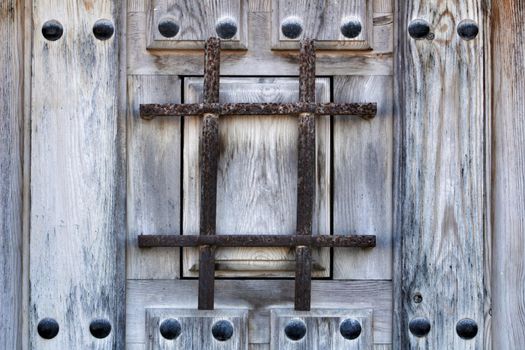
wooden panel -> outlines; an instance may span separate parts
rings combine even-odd
[[[373,345],[372,328],[372,317],[373,313],[371,309],[366,310],[352,310],[339,308],[334,310],[324,309],[313,309],[309,312],[288,310],[271,310],[271,330],[272,334],[271,343],[271,349],[280,350],[358,350],[371,350]],[[340,328],[341,323],[347,319],[352,319],[358,321],[361,326],[361,334],[355,339],[350,340],[345,338],[341,335]],[[306,326],[306,334],[301,340],[292,340],[287,337],[284,331],[288,323],[293,320],[302,320]]]
[[[0,349],[19,349],[22,345],[22,237],[22,190],[23,138],[24,104],[23,83],[24,79],[23,30],[23,16],[24,10],[22,2],[13,0],[5,0],[0,3],[0,31],[5,34],[0,46],[0,116],[0,203],[0,265],[2,269],[0,276],[0,330]]]
[[[125,175],[123,161],[124,114],[119,113],[119,63],[120,1],[104,0],[93,2],[33,0],[33,57],[31,145],[30,268],[30,349],[117,349],[123,347],[125,256]],[[56,319],[61,327],[57,337],[51,340],[43,340],[37,333],[37,323],[46,316]],[[115,25],[117,35],[105,41],[94,39],[93,24],[100,18],[110,19]],[[64,28],[64,36],[57,41],[46,41],[41,33],[42,24],[52,18],[61,22]],[[102,317],[111,323],[112,331],[106,339],[98,340],[89,333],[89,322]]]
[[[265,344],[270,344],[270,308],[289,308],[293,306],[294,282],[289,280],[216,280],[215,305],[217,309],[241,308],[250,310],[249,330],[250,338],[250,343]],[[373,309],[373,338],[376,343],[390,343],[392,338],[392,283],[387,281],[314,281],[312,283],[312,308],[317,309],[327,308],[332,309]],[[153,281],[135,280],[127,283],[127,300],[126,337],[127,343],[146,344],[145,323],[145,308],[152,307],[158,307],[190,309],[197,308],[197,280],[159,280]]]
[[[205,40],[210,37],[217,36],[216,25],[220,19],[229,18],[236,22],[237,32],[234,37],[223,42],[222,49],[245,49],[247,38],[247,0],[151,0],[148,17],[149,25],[149,32],[148,49],[154,49],[203,49]],[[167,38],[160,33],[158,27],[159,22],[167,17],[179,26],[179,31],[177,35],[171,38]]]
[[[492,344],[486,341],[488,349],[491,345],[495,349],[516,349],[525,348],[525,294],[524,290],[525,280],[525,243],[523,236],[525,229],[525,185],[524,181],[525,163],[525,82],[522,75],[525,71],[524,45],[525,29],[523,20],[525,10],[523,2],[514,0],[497,0],[492,2],[493,15],[488,25],[492,30],[490,37],[492,69],[492,150],[492,216],[493,228],[492,313]]]
[[[272,49],[295,49],[299,47],[298,41],[303,38],[311,38],[316,40],[316,47],[323,49],[372,49],[373,43],[372,0],[338,1],[331,0],[325,1],[295,0],[273,0],[272,35]],[[289,17],[294,17],[302,21],[303,33],[296,39],[291,39],[285,36],[281,30],[281,24]],[[355,38],[347,38],[341,32],[341,23],[350,18],[359,20],[362,28],[361,33]]]
[[[297,150],[298,128],[296,116],[243,116],[220,119],[220,152],[217,194],[217,234],[294,234],[296,229],[297,183]],[[293,276],[295,269],[294,250],[289,248],[221,248],[216,251],[217,276]],[[290,102],[298,100],[299,80],[291,78],[222,78],[220,89],[220,102]],[[184,234],[199,234],[199,216],[200,186],[198,152],[201,117],[186,117],[185,121],[183,217]],[[330,206],[329,192],[330,146],[330,127],[329,116],[317,118],[317,180],[314,225],[314,234],[329,234]],[[314,250],[314,277],[329,276],[329,249]],[[202,78],[192,78],[185,81],[185,102],[193,103],[202,101]],[[195,276],[198,269],[198,249],[186,248],[184,255],[184,276]],[[329,80],[317,79],[317,102],[328,102],[330,98]]]
[[[333,170],[333,189],[334,197],[333,230],[339,234],[371,234],[377,236],[377,246],[371,249],[339,248],[334,249],[334,279],[392,279],[392,253],[393,205],[392,199],[393,169],[393,78],[386,76],[352,76],[350,77],[334,77],[334,102],[377,102],[378,110],[376,117],[369,121],[361,118],[335,117],[333,131]]]
[[[466,41],[457,36],[456,27],[459,20],[468,18],[478,22],[483,29],[482,1],[472,0],[457,2],[453,8],[445,2],[416,0],[404,2],[399,13],[399,55],[397,59],[396,97],[398,116],[398,170],[396,203],[397,213],[394,241],[399,242],[400,249],[395,268],[397,285],[394,295],[396,306],[394,314],[396,329],[393,348],[442,349],[481,349],[484,335],[480,332],[473,340],[467,341],[455,334],[456,323],[463,318],[470,318],[476,321],[480,330],[484,328],[483,302],[484,240],[484,99],[483,30],[476,40]],[[407,32],[408,23],[415,18],[426,18],[435,35],[435,40],[412,40]],[[427,317],[432,329],[427,337],[417,338],[410,333],[408,326],[413,317]]]
[[[180,81],[177,76],[130,76],[128,82],[128,180],[127,215],[128,223],[127,256],[127,279],[136,279],[161,278],[165,279],[176,278],[180,275],[180,249],[167,248],[139,249],[137,245],[137,235],[142,234],[181,234],[181,143],[181,118],[158,118],[147,121],[140,118],[139,107],[141,103],[177,103],[181,100]]]
[[[246,350],[248,347],[248,312],[245,310],[223,310],[225,309],[211,311],[180,309],[171,309],[151,308],[146,310],[146,327],[148,334],[148,345],[147,349],[152,350],[170,349],[174,350],[199,349],[222,350]],[[174,319],[180,322],[181,330],[181,334],[175,339],[169,340],[164,338],[160,333],[159,329],[162,322],[167,319]],[[233,334],[231,338],[227,340],[221,341],[216,340],[212,334],[212,328],[215,323],[222,320],[229,321],[233,327]]]

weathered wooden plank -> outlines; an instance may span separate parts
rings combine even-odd
[[[492,0],[492,14],[488,26],[492,29],[490,34],[492,81],[492,199],[492,245],[493,249],[492,262],[492,348],[497,349],[519,349],[525,347],[525,315],[523,311],[525,307],[525,243],[522,236],[525,231],[525,185],[524,181],[525,161],[525,82],[523,78],[525,70],[524,40],[525,36],[525,26],[523,20],[525,9],[523,2],[514,0]]]
[[[261,344],[270,343],[270,308],[289,308],[293,307],[294,282],[290,280],[217,280],[215,292],[215,306],[217,310],[234,308],[250,310],[249,326],[250,342]],[[389,343],[392,338],[392,283],[388,281],[319,281],[313,280],[312,285],[312,309],[373,309],[373,333],[374,341],[378,343]],[[145,308],[152,307],[161,307],[189,309],[197,308],[197,287],[198,281],[194,280],[134,280],[127,283],[127,306],[126,331],[127,343],[147,343],[147,338],[145,332]]]
[[[128,168],[127,220],[128,224],[127,253],[127,279],[164,279],[177,278],[180,273],[180,253],[178,249],[162,248],[152,250],[138,249],[137,244],[137,236],[143,234],[179,235],[181,230],[181,163],[182,145],[181,118],[159,118],[149,121],[141,119],[139,113],[140,103],[179,103],[181,98],[180,79],[176,76],[156,76],[129,76],[128,81],[128,122],[127,126]]]
[[[22,246],[23,242],[22,231],[23,209],[22,199],[23,177],[23,159],[24,155],[23,142],[24,104],[24,53],[23,49],[24,31],[24,7],[22,1],[9,0],[0,2],[0,31],[5,34],[0,46],[0,116],[0,203],[0,264],[2,270],[0,277],[0,348],[7,349],[19,349],[22,345],[22,309],[23,305],[22,292],[23,279],[22,274]]]
[[[123,146],[125,115],[119,108],[120,82],[119,78],[120,64],[119,37],[123,30],[120,25],[121,2],[105,0],[93,2],[34,0],[33,5],[33,68],[31,110],[31,159],[30,254],[30,349],[120,349],[124,347],[125,231],[125,179]],[[37,334],[37,324],[45,317],[55,318],[61,328],[58,334],[53,340],[44,340]],[[96,39],[93,34],[94,22],[102,17],[113,23],[117,34],[104,41]],[[64,34],[58,41],[47,41],[42,34],[42,25],[53,18],[63,24]],[[108,320],[112,327],[110,335],[101,341],[90,334],[89,326],[93,319]]]
[[[452,8],[449,2],[415,0],[400,3],[398,18],[399,31],[396,86],[397,132],[398,172],[396,182],[396,205],[395,242],[399,242],[399,250],[396,257],[395,275],[396,287],[394,298],[396,303],[394,348],[443,349],[480,349],[483,344],[483,332],[479,332],[473,340],[464,340],[455,333],[458,320],[469,318],[476,322],[481,331],[484,327],[483,303],[484,239],[484,98],[483,31],[476,40],[466,41],[457,36],[456,25],[462,19],[472,19],[482,25],[484,19],[482,1],[472,0],[456,2]],[[408,23],[415,18],[427,19],[435,36],[434,40],[413,40],[407,33]],[[410,333],[408,325],[416,317],[426,317],[432,326],[428,336],[419,338]]]
[[[276,116],[241,117],[222,118],[220,128],[220,152],[217,198],[217,234],[294,234],[296,229],[297,187],[297,143],[298,135],[297,116]],[[298,79],[286,78],[222,78],[221,82],[220,95],[221,102],[282,102],[297,101],[299,88]],[[217,271],[217,276],[293,276],[294,266],[290,272],[287,262],[294,261],[293,251],[285,248],[260,249],[254,248],[223,248],[217,250],[216,259],[218,263],[235,261],[238,265],[243,262],[245,267],[238,271]],[[184,155],[183,216],[184,234],[199,234],[199,191],[198,138],[201,122],[199,117],[186,117],[185,122],[184,138],[185,142]],[[314,234],[325,234],[329,232],[329,163],[330,127],[328,117],[317,116],[316,193],[314,224]],[[185,99],[189,102],[201,101],[202,79],[190,78],[185,81]],[[313,259],[325,269],[314,271],[314,276],[329,276],[329,250],[314,250]],[[184,249],[184,276],[195,276],[197,257],[195,249]],[[317,79],[317,101],[329,101],[329,80]],[[252,270],[254,266],[259,266],[257,272]]]
[[[333,173],[333,230],[339,234],[354,234],[359,231],[376,236],[377,244],[374,249],[334,249],[334,279],[392,279],[392,248],[393,214],[392,187],[394,169],[393,164],[393,79],[387,76],[340,76],[334,78],[334,101],[339,102],[352,101],[377,102],[378,110],[377,116],[371,122],[359,118],[335,117],[333,129]]]

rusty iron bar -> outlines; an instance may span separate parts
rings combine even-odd
[[[376,236],[370,235],[351,235],[347,236],[339,235],[317,235],[315,236],[305,235],[207,235],[140,235],[138,238],[138,244],[141,248],[164,247],[196,247],[205,245],[219,247],[289,247],[306,246],[314,248],[329,247],[355,247],[364,248],[375,247],[376,243]]]
[[[377,113],[377,103],[313,103],[299,102],[297,103],[260,103],[256,104],[248,103],[224,103],[226,104],[212,103],[178,104],[142,104],[140,107],[140,114],[143,119],[153,119],[157,117],[188,116],[193,116],[202,115],[206,113],[212,113],[226,117],[238,115],[291,115],[305,113],[312,113],[318,115],[342,115],[357,116],[369,119],[373,118]]]

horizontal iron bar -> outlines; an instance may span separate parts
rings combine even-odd
[[[202,115],[206,113],[218,114],[222,116],[239,115],[285,115],[305,113],[312,113],[318,115],[349,115],[358,116],[366,118],[374,118],[377,112],[377,103],[316,103],[298,102],[296,103],[287,103],[283,104],[277,103],[231,103],[221,104],[217,103],[183,104],[144,104],[140,105],[140,114],[143,119],[152,119],[156,117],[177,116],[187,116]]]
[[[376,236],[372,235],[350,235],[346,236],[320,235],[313,236],[305,235],[138,235],[138,244],[140,248],[161,247],[193,247],[206,245],[210,246],[225,247],[294,247],[299,246],[322,247],[375,247],[376,243]]]

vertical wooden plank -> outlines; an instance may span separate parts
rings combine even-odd
[[[482,1],[478,0],[436,2],[424,0],[398,1],[398,50],[396,69],[397,150],[396,209],[395,241],[400,249],[396,258],[395,321],[394,348],[443,349],[480,349],[483,344],[483,331],[471,340],[462,339],[456,333],[456,323],[463,318],[473,319],[482,331],[484,327],[483,303],[484,239],[484,113],[483,16]],[[435,36],[434,40],[413,40],[407,32],[408,23],[417,18],[427,19]],[[457,24],[465,18],[478,22],[482,33],[474,40],[468,42],[460,38],[456,32]],[[416,338],[409,330],[409,321],[416,317],[426,317],[432,328],[426,337]]]
[[[523,2],[515,0],[492,0],[491,32],[490,37],[492,68],[492,167],[492,221],[493,225],[492,288],[492,323],[494,327],[492,345],[493,349],[518,349],[525,348],[525,315],[523,311],[525,307],[525,243],[523,237],[525,230],[525,184],[524,180],[525,156],[525,82],[523,78],[525,71],[525,25],[523,21],[525,10]],[[505,331],[501,331],[499,327],[504,327]]]
[[[0,86],[0,203],[0,263],[2,269],[0,276],[0,348],[5,349],[17,349],[21,347],[22,339],[22,226],[23,148],[23,83],[24,79],[23,20],[24,7],[22,1],[10,0],[5,0],[0,3],[0,31],[3,35],[3,39],[0,45],[0,77],[2,82]]]
[[[130,76],[128,82],[128,128],[127,132],[128,154],[128,184],[127,207],[128,236],[127,243],[127,279],[176,279],[180,273],[180,250],[171,248],[139,249],[137,245],[137,236],[141,234],[180,234],[181,228],[181,118],[156,118],[152,120],[144,120],[139,117],[139,106],[143,103],[180,103],[180,80],[178,76],[142,76]]]
[[[31,111],[31,133],[30,282],[30,347],[37,349],[120,349],[124,347],[124,332],[125,248],[125,179],[123,146],[125,114],[119,108],[120,81],[119,76],[119,36],[123,31],[120,21],[121,1],[33,0],[33,69]],[[44,340],[37,333],[37,322],[46,317],[55,318],[61,329],[53,340]],[[47,41],[41,34],[42,25],[51,18],[63,24],[64,34],[58,41]],[[115,35],[104,41],[96,39],[93,34],[94,23],[100,19],[108,19],[115,27]],[[104,319],[110,322],[112,329],[108,337],[99,340],[90,334],[89,326],[93,319]]]

